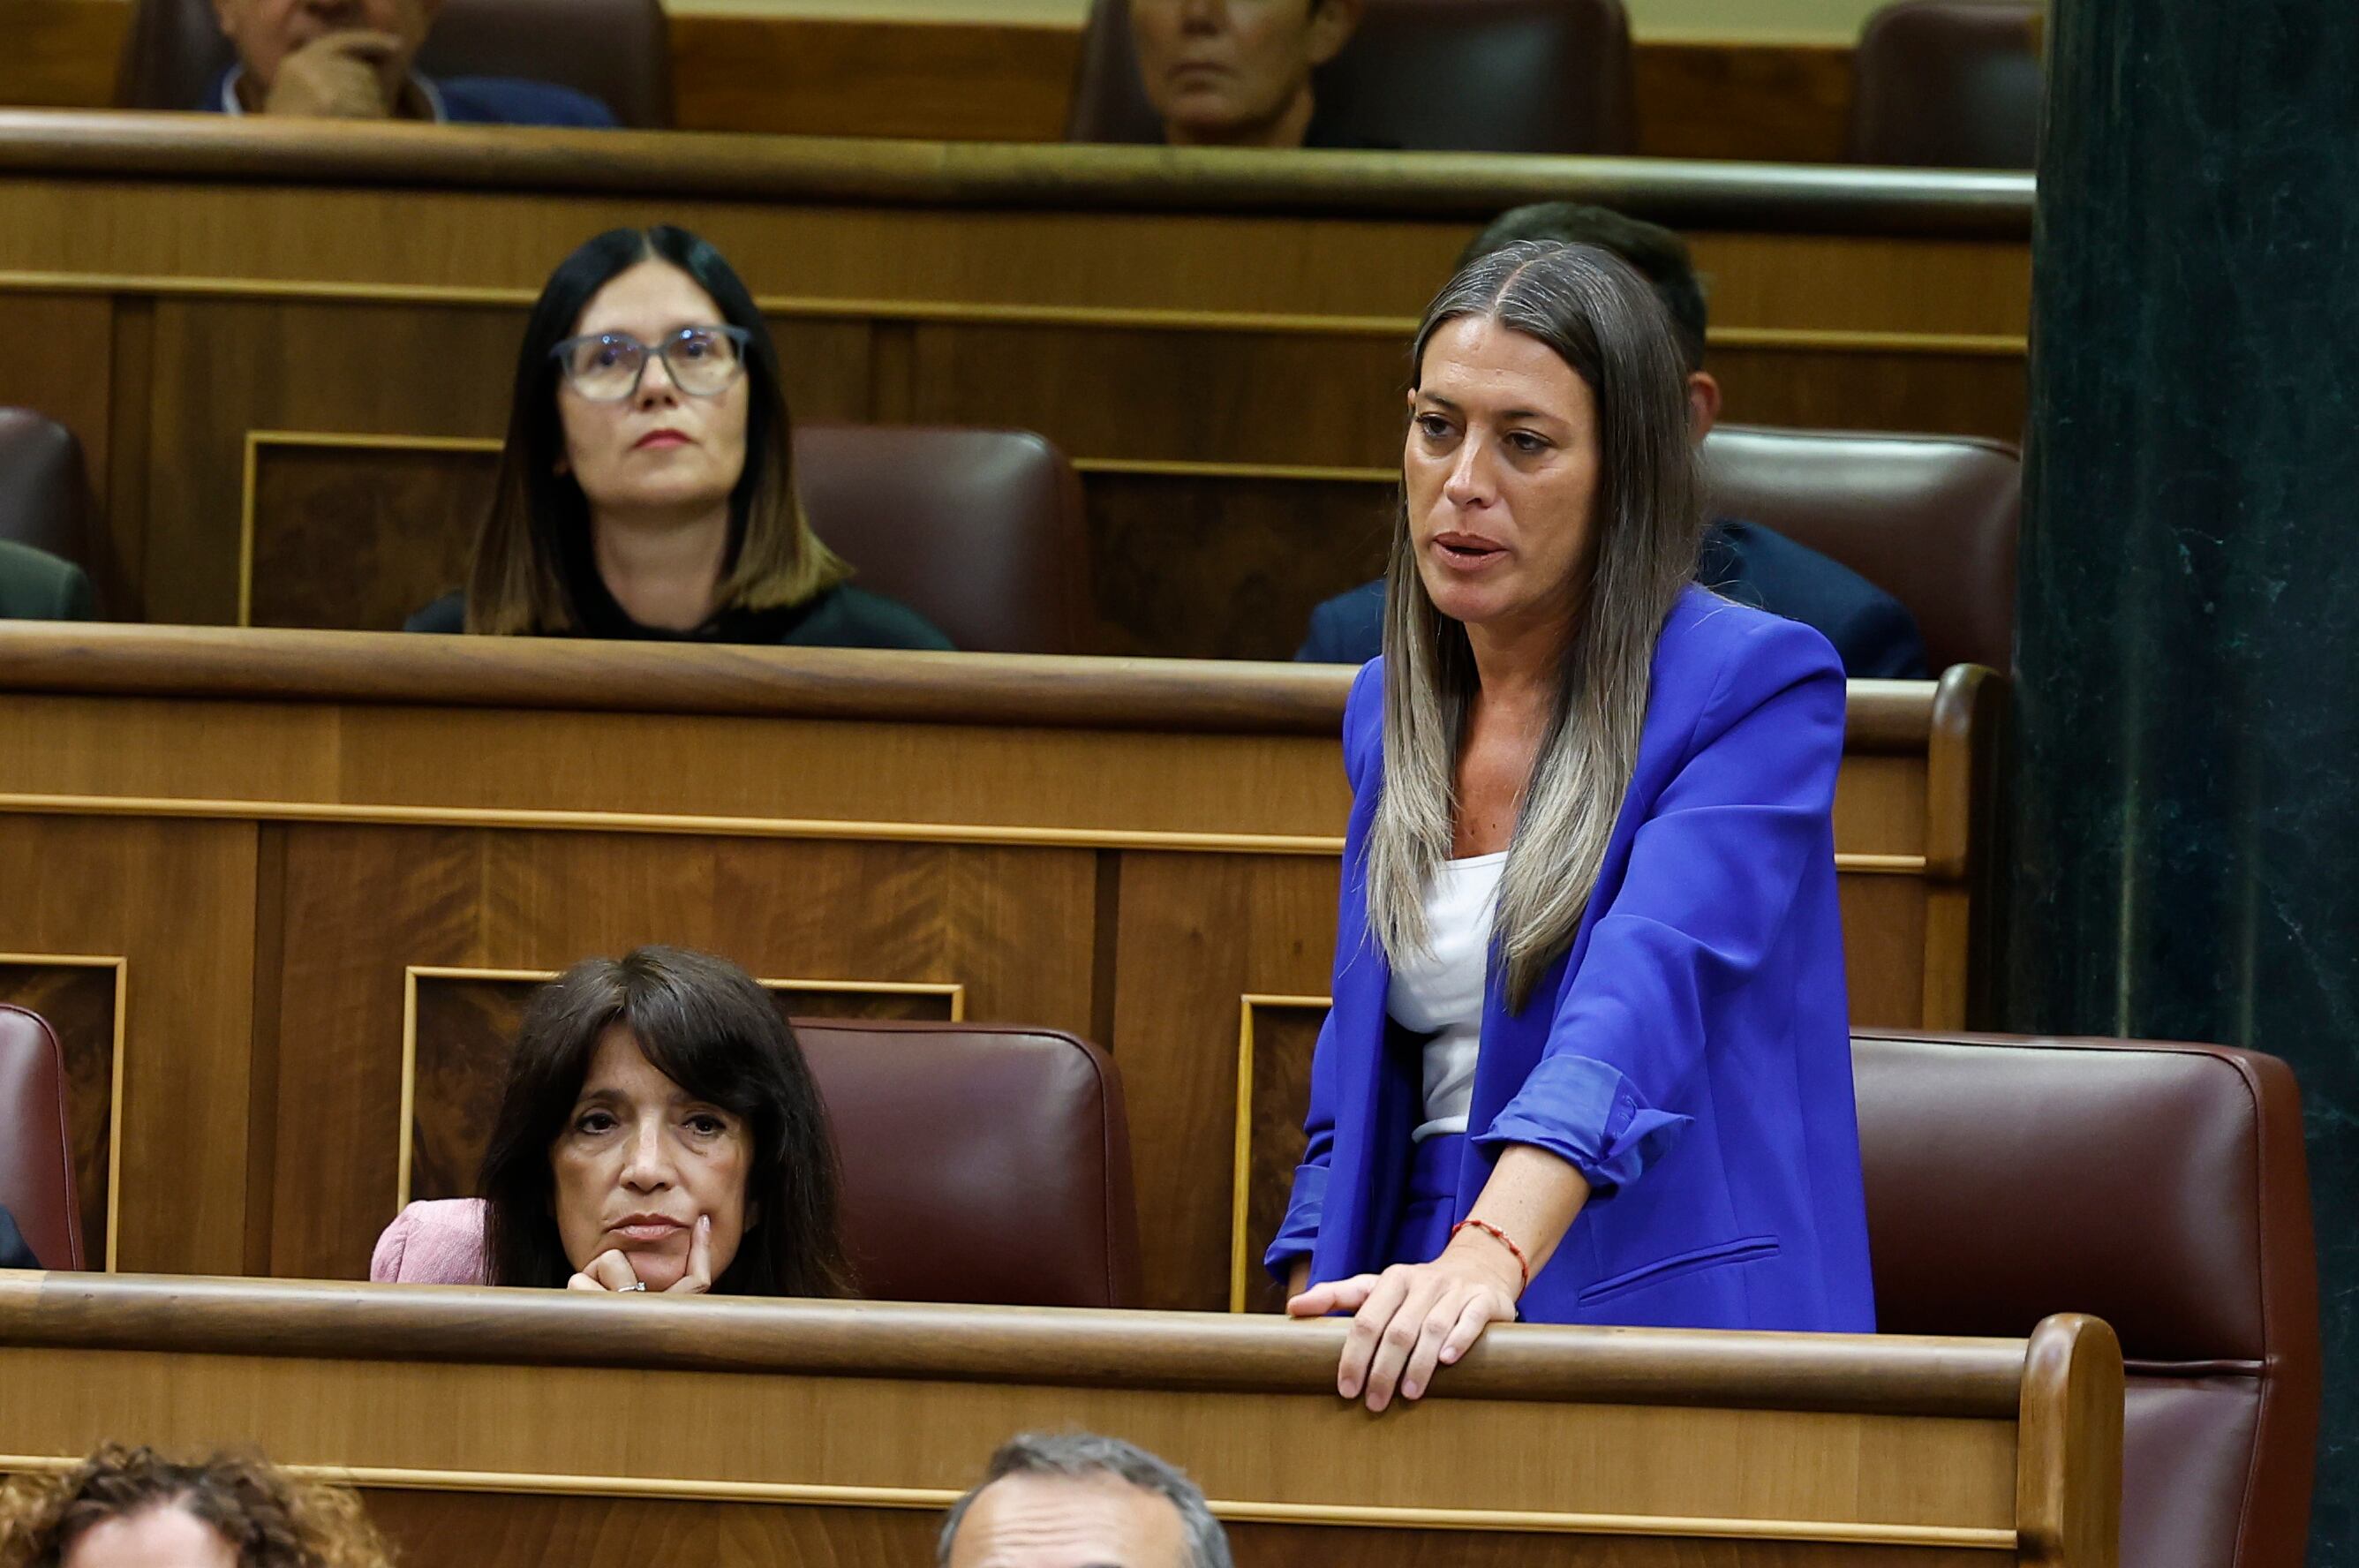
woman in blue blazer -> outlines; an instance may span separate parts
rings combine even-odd
[[[1385,653],[1354,681],[1343,733],[1354,800],[1347,833],[1332,1009],[1314,1059],[1307,1152],[1267,1266],[1291,1284],[1295,1315],[1353,1314],[1338,1389],[1375,1408],[1417,1397],[1495,1321],[1867,1332],[1875,1327],[1830,817],[1845,722],[1843,669],[1821,635],[1693,585],[1702,513],[1675,340],[1650,290],[1619,261],[1596,249],[1533,242],[1470,263],[1437,299],[1417,340],[1400,515],[1388,577]]]

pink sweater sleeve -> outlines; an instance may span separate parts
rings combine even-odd
[[[485,1284],[483,1208],[480,1199],[425,1201],[409,1204],[382,1234],[373,1253],[370,1273],[372,1282],[464,1285]]]

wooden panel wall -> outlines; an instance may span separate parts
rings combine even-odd
[[[690,14],[671,18],[674,95],[679,127],[689,130],[953,140],[1053,142],[1062,136],[1081,38],[1074,28],[1051,25]],[[1634,51],[1640,151],[1644,156],[1807,162],[1839,159],[1851,94],[1851,49],[1846,46],[1640,38]],[[0,62],[0,104],[94,109],[109,104],[130,5],[125,0],[11,0],[14,48]]]
[[[2088,1318],[2049,1317],[2027,1340],[1719,1334],[1499,1325],[1420,1402],[1377,1417],[1333,1397],[1332,1370],[1348,1326],[1129,1313],[650,1299],[629,1309],[562,1292],[268,1286],[239,1281],[21,1276],[0,1285],[0,1469],[49,1473],[72,1465],[98,1441],[130,1431],[168,1451],[257,1447],[293,1470],[358,1486],[411,1559],[460,1565],[563,1560],[598,1564],[804,1562],[880,1568],[924,1556],[927,1534],[1010,1432],[1093,1430],[1125,1438],[1187,1468],[1250,1563],[1579,1563],[1603,1568],[1951,1568],[2016,1560],[2095,1568],[2113,1563],[2121,1481],[2122,1360],[2112,1331]]]
[[[779,330],[792,406],[802,418],[1027,428],[1049,436],[1084,473],[1094,652],[1284,658],[1312,604],[1370,575],[1398,460],[1407,343],[1418,314],[1476,223],[1411,206],[1393,215],[1205,210],[1183,199],[1153,210],[936,204],[903,198],[859,207],[812,195],[676,198],[488,189],[382,191],[292,174],[278,182],[216,183],[205,178],[0,177],[0,295],[48,340],[77,346],[0,365],[0,398],[48,410],[83,438],[103,510],[97,573],[116,614],[156,621],[386,626],[446,585],[481,505],[480,444],[500,439],[525,311],[551,266],[589,234],[619,223],[678,221],[705,233],[737,260]],[[2020,436],[2029,266],[2021,241],[1843,230],[1775,233],[1703,223],[1693,239],[1716,310],[1714,359],[1734,421]],[[1499,198],[1582,193],[1528,159],[1481,163],[1530,187]],[[689,138],[614,136],[609,146],[692,160]],[[205,127],[227,155],[275,127]],[[732,158],[791,170],[804,158],[732,145]],[[1411,158],[1396,172],[1430,183],[1442,171]],[[395,132],[344,133],[364,152]],[[50,156],[29,132],[16,153]]]
[[[516,1003],[511,976],[658,941],[720,951],[759,975],[805,986],[808,1010],[962,1008],[965,1018],[1071,1029],[1114,1051],[1128,1093],[1150,1303],[1203,1310],[1255,1303],[1256,1268],[1298,1153],[1307,1063],[1331,971],[1345,785],[1333,734],[1345,673],[1251,666],[1185,666],[1175,675],[1075,660],[529,646],[301,633],[26,630],[1,633],[0,864],[39,868],[0,902],[0,996],[58,1001],[81,1096],[121,1095],[112,1127],[82,1104],[86,1205],[113,1212],[115,1257],[127,1269],[356,1279],[405,1192],[449,1192],[462,1180],[488,1106],[484,1064]],[[1871,683],[1854,688],[1854,738],[1838,789],[1837,841],[1854,1016],[1862,1024],[1958,1028],[1966,1022],[1974,764],[1989,719],[1965,670],[1942,688]],[[775,679],[800,713],[582,712],[577,704],[645,665],[703,696]],[[1228,716],[1166,728],[1122,691],[1174,681]],[[160,671],[106,692],[43,693],[44,670],[79,681],[126,647]],[[932,720],[863,710],[857,693],[948,679],[957,685]],[[74,963],[114,961],[124,1043],[112,1057],[105,988],[70,974]],[[302,693],[318,670],[345,667],[381,695]],[[995,692],[1054,691],[1034,718],[988,718]],[[468,668],[510,681],[495,706],[456,706]],[[1283,693],[1318,693],[1325,715],[1287,717]],[[846,691],[851,706],[814,712],[804,691]],[[417,1135],[401,1118],[406,1073],[418,1092]],[[1082,719],[1102,686],[1116,716]]]

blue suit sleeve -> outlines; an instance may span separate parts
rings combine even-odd
[[[1838,635],[1832,637],[1850,677],[1863,679],[1924,680],[1932,676],[1921,635],[1911,615],[1894,598],[1879,593],[1847,619]]]
[[[1263,1260],[1266,1270],[1283,1281],[1296,1260],[1312,1253],[1322,1216],[1332,1148],[1335,1060],[1332,1042],[1333,1018],[1332,1010],[1321,1026],[1313,1058],[1305,1152],[1296,1172],[1286,1214]]]
[[[1304,1155],[1299,1163],[1286,1214],[1264,1258],[1265,1269],[1283,1281],[1295,1260],[1311,1253],[1321,1224],[1333,1141],[1338,1064],[1333,1038],[1334,1021],[1332,1008],[1321,1029],[1313,1055]],[[1355,677],[1347,703],[1343,728],[1346,768],[1356,798],[1371,782],[1371,767],[1379,752],[1380,737],[1372,734],[1364,744],[1354,738],[1374,728],[1377,720],[1367,712],[1367,703],[1381,703],[1381,663],[1370,662]],[[1339,963],[1343,940],[1339,933]]]
[[[1385,581],[1380,579],[1322,602],[1312,612],[1304,640],[1295,655],[1297,661],[1364,664],[1381,654],[1385,610]]]
[[[1682,1111],[1701,1081],[1710,997],[1752,974],[1774,946],[1812,858],[1831,854],[1829,823],[1845,725],[1843,670],[1820,635],[1797,625],[1767,621],[1732,653],[1698,719],[1682,764],[1636,833],[1623,881],[1595,922],[1578,972],[1560,994],[1546,1049],[1521,1089],[1475,1140],[1488,1150],[1522,1142],[1566,1159],[1601,1192],[1634,1181],[1674,1143],[1693,1119]]]
[[[1332,649],[1336,639],[1333,625],[1336,616],[1334,604],[1329,601],[1315,607],[1310,619],[1304,639],[1294,656],[1296,661],[1320,663],[1344,662]]]

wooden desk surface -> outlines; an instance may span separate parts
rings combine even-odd
[[[941,1512],[1007,1434],[1081,1426],[1132,1439],[1189,1468],[1234,1533],[1240,1562],[1538,1563],[1574,1551],[1597,1564],[1869,1564],[1955,1568],[2002,1562],[2111,1568],[2119,1491],[2122,1363],[2110,1329],[2092,1319],[2051,1318],[2027,1342],[1502,1327],[1419,1404],[1373,1418],[1332,1392],[1343,1324],[1174,1315],[736,1301],[588,1300],[561,1293],[28,1274],[0,1276],[0,1469],[59,1466],[110,1437],[184,1449],[249,1443],[297,1469],[357,1484],[414,1562],[690,1563],[730,1541],[729,1561],[822,1560],[853,1568],[920,1561]]]
[[[799,1012],[1016,1021],[1073,1030],[1114,1052],[1130,1104],[1149,1305],[1213,1309],[1258,1301],[1258,1257],[1298,1160],[1309,1057],[1326,1006],[1346,790],[1337,737],[1350,672],[1329,668],[15,624],[0,629],[0,863],[19,869],[0,906],[0,996],[49,1015],[67,1042],[80,1183],[92,1254],[129,1269],[360,1278],[374,1237],[405,1198],[452,1194],[404,1181],[411,1153],[482,1113],[472,1076],[437,1065],[500,1051],[533,979],[585,956],[658,940],[717,950],[798,995]],[[1977,798],[1995,682],[1962,668],[1942,684],[1856,683],[1835,815],[1854,1017],[1863,1024],[1956,1028],[1965,1023]]]
[[[85,174],[189,181],[564,192],[799,202],[818,199],[884,205],[1401,216],[1484,221],[1521,201],[1582,199],[1679,227],[2029,240],[2034,180],[2023,173],[1723,161],[1458,153],[1236,149],[937,142],[840,137],[284,121],[206,115],[0,109],[0,170],[34,175]]]
[[[1235,152],[239,122],[219,117],[0,113],[0,288],[26,340],[62,346],[0,361],[0,401],[39,408],[76,430],[90,458],[107,542],[100,578],[134,619],[392,629],[382,605],[360,615],[334,570],[357,560],[428,598],[446,588],[481,508],[527,309],[555,263],[592,233],[620,224],[684,223],[734,258],[779,332],[792,404],[800,418],[1034,429],[1081,466],[1088,505],[1093,653],[1267,658],[1289,655],[1316,601],[1374,576],[1398,474],[1406,347],[1417,319],[1477,226],[1510,204],[1549,198],[1599,201],[1686,229],[1712,296],[1713,365],[1734,421],[2020,436],[2029,290],[2027,178],[1813,167],[1428,154]]]

